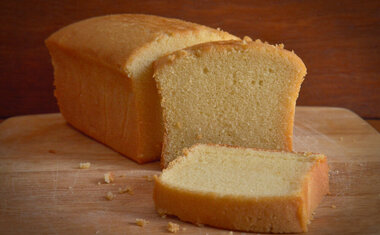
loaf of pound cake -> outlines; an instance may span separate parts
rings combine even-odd
[[[283,49],[283,45],[269,45],[258,40],[254,41],[247,38],[241,41],[231,41],[209,42],[183,49],[163,57],[154,62],[154,76],[157,82],[163,112],[164,132],[164,141],[161,161],[163,167],[180,155],[183,148],[189,147],[196,143],[206,143],[225,144],[238,146],[291,151],[292,147],[293,126],[296,102],[300,88],[306,74],[306,67],[300,58],[293,52]]]
[[[295,233],[306,232],[313,212],[329,190],[327,157],[321,154],[273,151],[215,145],[198,144],[186,151],[183,156],[176,158],[163,172],[161,176],[155,178],[154,199],[156,209],[159,214],[175,215],[182,220],[198,224],[204,224],[226,229],[252,232],[275,233]]]
[[[163,130],[159,98],[153,76],[152,62],[161,56],[188,46],[210,41],[238,39],[234,36],[225,32],[204,26],[175,19],[170,19],[151,15],[124,14],[96,17],[78,22],[63,28],[53,34],[45,41],[51,55],[54,71],[55,94],[62,115],[71,125],[89,136],[107,145],[124,155],[140,163],[159,159],[161,154]]]

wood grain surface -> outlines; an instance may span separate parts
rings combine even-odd
[[[140,165],[120,155],[101,144],[81,134],[65,123],[60,114],[35,115],[11,118],[0,124],[0,234],[167,234],[166,225],[170,221],[180,224],[186,231],[181,230],[178,234],[226,234],[230,231],[207,227],[199,227],[180,221],[174,217],[161,218],[155,211],[152,196],[153,183],[144,177],[160,173],[159,162]],[[295,125],[295,150],[301,151],[321,152],[327,154],[330,167],[330,195],[326,196],[317,210],[313,220],[309,227],[309,234],[377,234],[380,230],[380,134],[357,115],[345,109],[297,107]],[[103,181],[103,174],[112,171],[117,178],[113,184],[97,184]],[[135,194],[118,194],[118,187],[130,186]],[[149,224],[142,228],[135,224],[136,217],[148,220]],[[79,169],[79,162],[91,162],[90,169]],[[106,192],[113,192],[117,197],[109,202],[105,198]]]
[[[0,117],[5,117],[23,114],[54,112],[58,111],[53,94],[53,72],[48,52],[43,42],[49,35],[65,25],[90,17],[115,13],[145,13],[178,18],[223,29],[239,36],[249,35],[253,38],[260,38],[271,43],[284,43],[286,48],[293,50],[303,59],[308,69],[308,74],[302,88],[298,105],[317,105],[346,107],[367,118],[380,118],[380,78],[380,0],[365,1],[345,0],[341,1],[315,0],[300,1],[290,0],[279,1],[221,0],[212,1],[208,0],[193,1],[187,0],[158,1],[154,0],[128,1],[124,0],[110,1],[97,0],[89,1],[67,0],[56,1],[34,0],[1,0],[0,8]]]

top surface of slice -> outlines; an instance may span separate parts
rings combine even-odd
[[[164,44],[169,38],[182,38],[185,42],[182,44],[186,44],[186,37],[191,37],[195,35],[201,35],[206,32],[211,32],[218,36],[219,40],[226,39],[239,39],[227,33],[201,25],[180,20],[150,15],[134,14],[122,14],[118,15],[112,15],[90,18],[70,25],[59,30],[47,39],[47,44],[53,43],[67,49],[79,52],[84,55],[97,59],[112,66],[116,65],[118,69],[123,70],[128,69],[131,74],[140,69],[140,64],[144,62],[149,55],[142,53],[145,49],[149,49],[152,44],[156,43],[160,46],[160,41]],[[161,49],[165,52],[165,47]],[[151,63],[150,59],[147,64]]]
[[[181,157],[172,162],[166,170],[164,170],[160,178],[163,183],[179,189],[202,193],[215,193],[220,196],[233,195],[231,196],[264,197],[286,196],[295,195],[301,191],[304,178],[316,161],[325,161],[325,155],[317,154],[278,152],[264,151],[251,149],[199,144],[193,147],[187,152],[187,156]]]

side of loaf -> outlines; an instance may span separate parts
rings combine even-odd
[[[292,52],[285,50],[282,45],[274,46],[247,38],[242,41],[225,41],[205,43],[177,51],[161,58],[154,63],[154,76],[157,82],[163,112],[164,130],[164,141],[161,161],[163,167],[180,155],[183,148],[187,148],[197,143],[210,143],[291,151],[295,107],[301,84],[306,74],[306,68],[301,59]]]
[[[54,68],[55,95],[61,112],[66,120],[73,126],[87,135],[109,146],[115,150],[140,163],[160,159],[163,131],[158,94],[153,77],[152,62],[163,55],[193,45],[209,41],[239,39],[225,32],[188,22],[149,15],[127,14],[97,17],[81,21],[65,27],[53,34],[45,41],[51,55]]]
[[[268,151],[238,147],[198,144],[186,151],[184,156],[178,158],[169,164],[160,177],[155,178],[154,199],[156,209],[159,214],[175,215],[182,220],[197,224],[205,224],[221,228],[250,232],[293,233],[306,232],[311,215],[329,189],[328,176],[328,168],[326,156],[320,154]]]

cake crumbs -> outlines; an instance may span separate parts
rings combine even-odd
[[[105,183],[109,184],[110,183],[114,182],[114,176],[112,172],[107,172],[109,173],[104,174],[104,179]]]
[[[233,235],[233,231],[229,231],[228,235],[229,233],[229,235]]]
[[[166,214],[161,214],[160,217],[165,219],[167,216]]]
[[[133,195],[133,190],[129,187],[127,186],[123,188],[119,188],[119,194],[122,194],[127,193],[131,195]]]
[[[101,185],[101,182],[99,180],[97,184],[100,185]]]
[[[150,222],[147,221],[147,220],[139,218],[137,218],[136,221],[136,225],[141,226],[139,227],[143,227]]]
[[[331,208],[336,209],[336,205],[331,205]]]
[[[82,162],[79,164],[79,168],[82,169],[89,169],[91,165],[91,163],[89,162]]]
[[[167,230],[168,228],[168,231],[172,233],[176,233],[180,230],[180,226],[179,225],[175,223],[169,222],[168,225]]]
[[[149,182],[153,181],[153,176],[151,175],[147,175],[143,178],[147,179],[145,180]]]
[[[186,227],[182,227],[182,231],[186,231],[188,229]]]
[[[106,199],[110,201],[114,199],[115,197],[115,195],[111,192],[107,192],[106,197]]]
[[[68,189],[71,190],[74,188],[71,186],[69,186]]]

